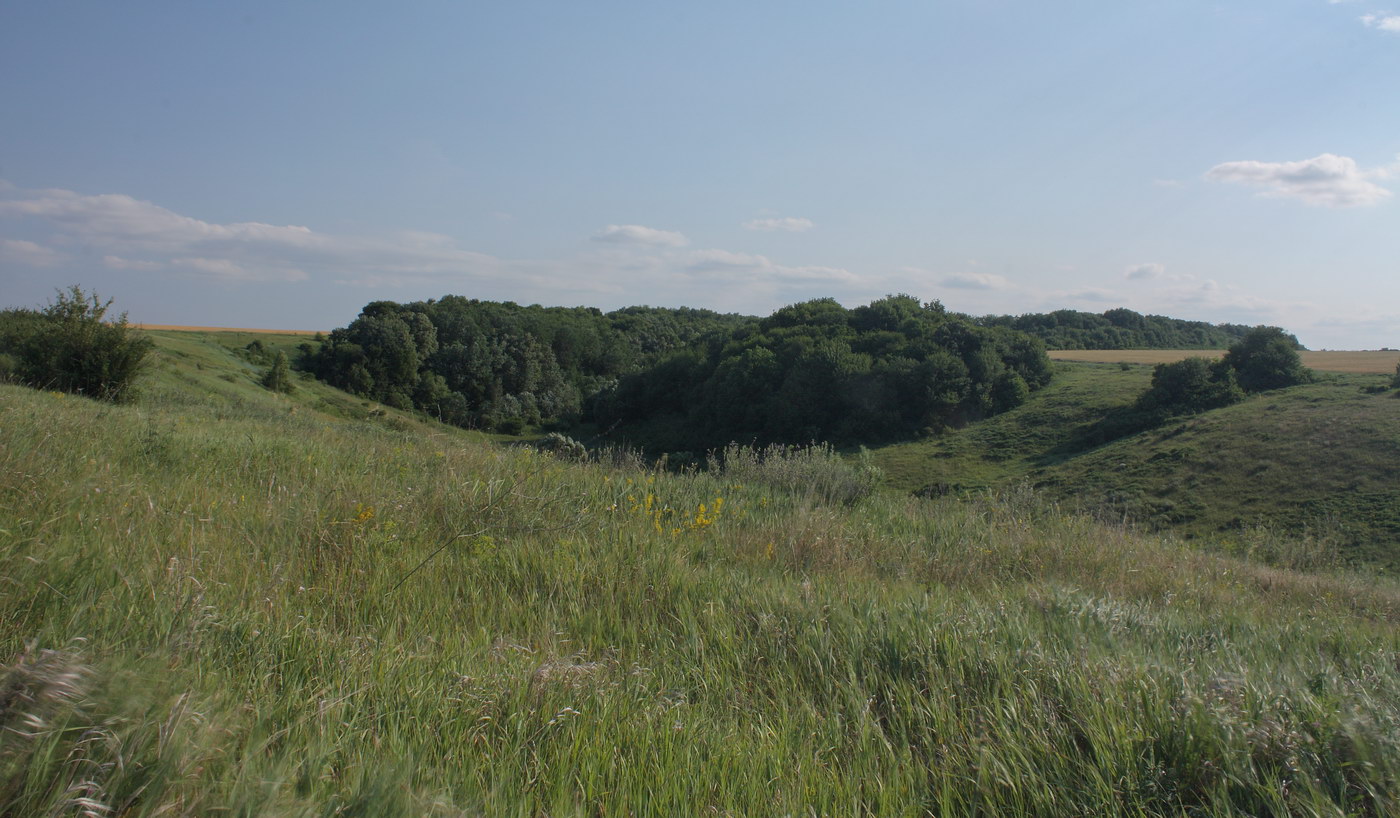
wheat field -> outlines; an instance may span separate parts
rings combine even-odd
[[[1334,372],[1392,374],[1400,362],[1400,350],[1324,351],[1302,351],[1300,355],[1304,365],[1317,370]],[[1172,363],[1193,356],[1215,358],[1224,354],[1224,350],[1052,350],[1047,353],[1053,360],[1085,362],[1148,364]]]

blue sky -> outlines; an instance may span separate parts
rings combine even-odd
[[[73,282],[110,297],[137,322],[320,329],[345,325],[371,299],[416,300],[449,294],[547,304],[700,306],[760,315],[793,301],[831,295],[850,305],[900,291],[974,314],[1119,307],[1200,320],[1282,324],[1315,349],[1400,346],[1400,8],[1369,1],[1283,0],[1040,3],[987,0],[852,3],[722,2],[297,3],[49,2],[0,4],[0,306],[39,306]]]

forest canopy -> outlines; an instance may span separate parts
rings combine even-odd
[[[1010,409],[1050,380],[1052,369],[1039,340],[1008,328],[978,326],[969,317],[947,312],[939,302],[924,303],[909,295],[895,295],[849,310],[829,297],[784,307],[762,321],[708,336],[702,343],[667,356],[649,368],[626,377],[599,398],[594,414],[599,423],[632,426],[634,438],[660,450],[704,451],[734,441],[763,444],[825,441],[840,444],[896,439],[926,434]]]
[[[570,308],[483,301],[451,295],[439,299],[403,304],[387,301],[370,302],[349,326],[333,331],[319,346],[304,345],[299,366],[337,387],[399,409],[417,409],[451,424],[474,428],[516,428],[523,424],[578,421],[586,399],[612,385],[619,376],[650,364],[660,355],[714,333],[750,323],[757,319],[700,309],[631,307],[604,314],[594,308]]]
[[[335,330],[319,345],[304,345],[300,366],[332,384],[399,409],[418,409],[447,422],[469,427],[517,430],[523,425],[568,424],[589,419],[654,449],[704,451],[736,440],[761,443],[858,442],[913,436],[968,422],[1015,406],[1050,379],[1051,367],[1040,341],[1006,327],[984,327],[935,303],[899,294],[851,310],[828,298],[791,305],[762,320],[701,310],[633,307],[607,313],[592,308],[551,308],[474,300],[456,296],[414,303],[373,302],[347,327]]]
[[[1036,335],[1049,349],[1224,349],[1236,343],[1252,330],[1252,326],[1232,324],[1213,324],[1138,313],[1127,308],[1116,308],[1099,314],[1069,310],[1019,315],[986,316],[976,319],[979,325],[1005,327]],[[1298,349],[1302,348],[1294,335],[1287,338]]]

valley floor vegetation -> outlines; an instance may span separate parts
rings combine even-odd
[[[1380,816],[1400,813],[1400,589],[1390,580],[1330,570],[1308,573],[1217,554],[1065,512],[1027,488],[971,497],[926,499],[863,490],[860,469],[823,451],[734,451],[709,472],[662,472],[622,453],[576,461],[526,448],[485,445],[477,434],[386,411],[356,412],[361,402],[310,380],[288,393],[263,388],[264,367],[208,342],[162,335],[135,402],[118,404],[0,384],[0,815],[633,815]]]

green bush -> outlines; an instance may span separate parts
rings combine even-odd
[[[1280,328],[1261,326],[1250,331],[1238,342],[1230,347],[1223,359],[1224,364],[1234,370],[1239,384],[1246,392],[1259,392],[1311,382],[1313,378],[1311,370],[1303,366],[1294,339]]]
[[[583,444],[559,432],[551,432],[536,446],[540,450],[552,454],[560,459],[573,460],[584,460],[587,456],[587,449]]]
[[[6,312],[0,342],[8,346],[0,350],[11,354],[15,361],[14,379],[35,388],[59,390],[117,403],[129,399],[145,356],[153,346],[152,342],[129,326],[124,313],[113,320],[105,319],[112,303],[75,287],[59,292],[55,301],[40,311],[19,310]]]
[[[1139,398],[1138,408],[1147,411],[1160,410],[1167,415],[1196,413],[1237,403],[1245,397],[1237,382],[1233,370],[1223,361],[1212,361],[1199,357],[1190,357],[1177,362],[1160,364],[1155,367],[1151,387]]]
[[[262,385],[271,390],[284,393],[290,393],[293,389],[290,374],[290,367],[286,354],[279,350],[273,358],[271,365],[261,380]]]

